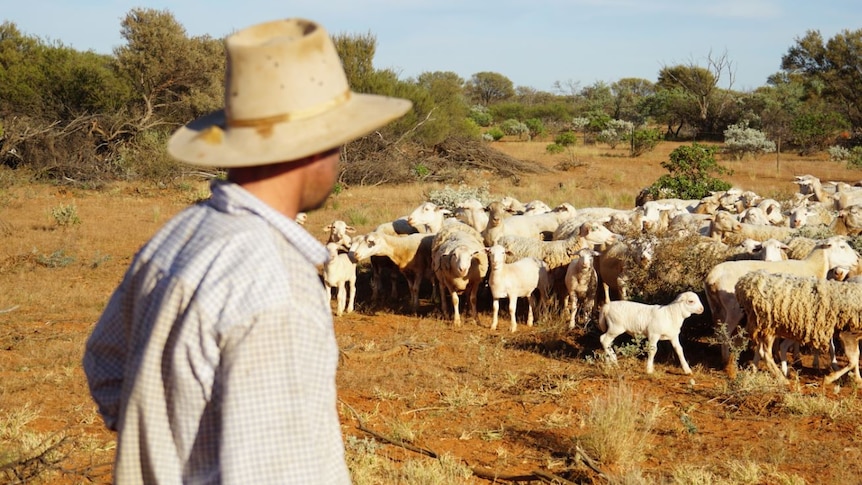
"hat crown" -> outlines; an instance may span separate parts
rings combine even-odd
[[[284,19],[257,25],[241,30],[226,39],[227,66],[225,88],[225,111],[228,125],[302,119],[325,111],[347,100],[350,94],[349,87],[338,53],[327,31],[317,23],[303,19]]]

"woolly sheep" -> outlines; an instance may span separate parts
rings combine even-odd
[[[475,199],[467,199],[458,203],[453,216],[458,220],[474,228],[480,232],[484,231],[488,224],[489,216],[481,202]]]
[[[809,276],[825,279],[828,271],[835,266],[857,267],[859,256],[849,245],[844,237],[834,236],[819,244],[803,260],[763,261],[752,260],[742,261],[728,261],[718,264],[710,271],[705,279],[705,290],[708,304],[717,330],[724,326],[727,337],[732,337],[744,314],[735,296],[735,285],[744,274],[762,269],[772,273],[785,273]],[[723,362],[729,364],[729,343],[723,343],[721,347]]]
[[[342,246],[337,242],[330,242],[325,245],[329,253],[329,260],[323,265],[322,276],[327,295],[331,295],[331,288],[337,288],[335,311],[336,316],[340,316],[345,312],[349,313],[353,312],[356,292],[356,264],[347,253],[341,252]]]
[[[419,233],[435,233],[439,231],[446,216],[451,214],[450,210],[438,206],[432,202],[424,202],[412,211],[406,218],[408,224],[416,229]]]
[[[624,333],[632,335],[645,335],[649,344],[646,371],[650,375],[654,370],[654,358],[657,351],[657,343],[661,340],[670,340],[685,374],[691,374],[692,372],[684,356],[682,347],[679,341],[679,336],[684,320],[693,314],[701,314],[705,309],[696,293],[690,291],[679,294],[674,301],[666,305],[653,305],[623,300],[607,302],[601,309],[598,326],[603,333],[600,337],[601,344],[612,362],[617,363],[616,356],[611,346],[615,338]]]
[[[493,300],[492,305],[492,319],[491,330],[496,330],[498,322],[499,300],[503,298],[509,298],[510,332],[516,332],[516,311],[518,298],[523,297],[527,299],[528,309],[526,326],[532,326],[534,319],[534,293],[538,292],[540,304],[548,287],[548,271],[546,265],[540,260],[530,257],[521,259],[513,263],[506,263],[506,249],[498,244],[486,249],[489,259],[488,283]]]
[[[542,239],[547,235],[547,239],[551,239],[550,235],[553,235],[562,222],[575,216],[577,212],[573,205],[567,203],[563,203],[546,213],[527,215],[529,214],[515,215],[502,220],[503,234],[507,234]]]
[[[523,214],[526,209],[525,205],[517,199],[511,196],[505,196],[498,202],[503,210],[508,212],[511,214]]]
[[[453,322],[456,327],[462,325],[459,307],[459,294],[468,294],[469,310],[473,317],[478,319],[477,300],[477,293],[488,271],[488,257],[482,242],[481,234],[470,226],[456,221],[447,222],[434,237],[431,251],[432,269],[437,279],[440,291],[441,305],[445,318],[449,319],[447,296],[453,307]]]
[[[434,281],[431,269],[431,245],[434,238],[434,234],[412,234],[400,236],[383,233],[372,232],[367,234],[352,245],[350,253],[355,261],[361,261],[374,256],[386,256],[396,265],[407,280],[410,291],[412,308],[414,313],[418,310],[420,284],[424,280]]]
[[[735,294],[746,315],[748,333],[755,350],[771,372],[786,384],[787,380],[771,356],[771,349],[777,337],[783,337],[810,345],[822,352],[828,352],[833,333],[838,330],[848,358],[848,365],[824,377],[824,385],[830,384],[852,369],[857,382],[862,382],[859,372],[859,352],[858,341],[862,335],[862,285],[844,283],[813,277],[771,273],[761,270],[745,274],[735,285]]]
[[[617,240],[603,251],[600,251],[597,264],[597,272],[604,291],[604,301],[611,301],[612,291],[619,299],[628,300],[628,284],[626,272],[632,262],[642,268],[646,268],[653,260],[655,249],[655,241],[651,238],[637,238],[639,239]]]
[[[838,235],[857,236],[862,234],[862,205],[851,205],[839,211],[830,228],[833,233]]]
[[[791,237],[796,230],[788,227],[759,224],[752,224],[739,222],[734,215],[724,211],[719,211],[714,218],[710,230],[710,236],[716,239],[726,242],[734,237],[740,240],[748,238],[760,241],[772,238],[782,240]]]
[[[565,277],[565,283],[567,291],[563,306],[570,311],[569,329],[574,329],[578,316],[581,315],[580,322],[588,321],[595,305],[597,286],[597,275],[594,262],[599,253],[591,248],[585,248],[580,250],[575,258],[567,266]]]

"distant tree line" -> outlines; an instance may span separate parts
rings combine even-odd
[[[555,82],[552,93],[514,84],[503,73],[477,72],[467,80],[452,72],[428,72],[404,80],[392,69],[377,69],[373,64],[377,42],[373,33],[332,35],[352,86],[355,91],[405,97],[415,102],[413,110],[395,123],[346,147],[344,160],[348,163],[369,159],[407,144],[426,150],[454,137],[480,138],[485,133],[517,136],[521,139],[571,140],[562,134],[581,133],[585,142],[632,143],[646,135],[637,131],[647,126],[665,139],[721,141],[729,126],[761,131],[780,151],[816,152],[835,145],[851,148],[862,141],[862,30],[845,30],[826,42],[816,30],[796,39],[781,60],[781,70],[767,78],[765,85],[749,92],[733,90],[735,68],[728,56],[709,53],[703,66],[693,62],[660,68],[656,81],[627,77],[611,83],[599,81],[585,87],[573,80]],[[0,23],[0,165],[31,169],[36,178],[87,183],[120,179],[170,179],[188,170],[168,157],[163,146],[171,132],[183,123],[220,107],[223,101],[224,41],[207,36],[189,37],[170,11],[134,8],[121,21],[120,31],[125,43],[109,55],[77,51],[58,41],[49,42],[20,32],[13,22]],[[620,129],[631,132],[621,138]]]

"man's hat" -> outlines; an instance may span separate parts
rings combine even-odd
[[[350,90],[339,56],[327,31],[317,23],[303,19],[285,19],[252,26],[230,35],[226,40],[225,108],[192,121],[174,133],[167,144],[168,152],[177,159],[195,165],[225,168],[262,165],[295,160],[339,146],[367,134],[401,116],[412,107],[410,100],[376,95],[354,93]]]

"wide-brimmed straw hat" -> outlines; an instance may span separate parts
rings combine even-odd
[[[337,147],[371,132],[404,114],[412,105],[410,100],[351,92],[339,57],[330,36],[321,25],[307,19],[284,19],[251,26],[229,36],[226,40],[225,104],[223,109],[194,120],[178,130],[171,137],[167,146],[169,154],[179,160],[196,165],[225,168],[262,165],[296,160]]]

